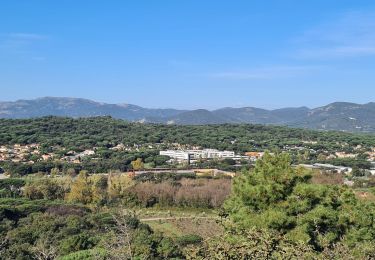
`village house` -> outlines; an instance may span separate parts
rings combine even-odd
[[[247,156],[251,159],[249,160],[254,160],[254,161],[259,159],[263,157],[264,153],[265,152],[245,152],[245,156]]]
[[[52,159],[54,155],[52,154],[44,154],[41,156],[42,160],[46,161]]]
[[[348,154],[344,152],[336,152],[335,154],[337,158],[354,158],[358,155],[354,154]]]

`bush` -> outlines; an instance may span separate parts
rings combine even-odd
[[[11,178],[7,179],[0,179],[0,196],[1,198],[10,197],[17,197],[21,195],[21,188],[25,185],[25,181],[21,179],[14,178]]]
[[[89,260],[93,259],[98,260],[103,260],[108,259],[108,252],[106,252],[106,250],[99,248],[95,248],[93,249],[77,251],[62,257],[57,258],[57,260]]]
[[[181,236],[176,239],[177,244],[183,247],[187,246],[188,245],[193,245],[200,244],[203,240],[203,238],[201,236],[193,234],[189,234],[187,235]]]

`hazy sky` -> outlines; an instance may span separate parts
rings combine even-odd
[[[47,96],[82,97],[110,103],[130,103],[148,107],[205,108],[252,106],[271,108],[306,105],[312,108],[334,101],[346,101],[364,103],[375,100],[375,1],[347,0],[269,0],[265,1],[207,0],[161,0],[157,1],[73,0],[56,1],[46,0],[0,0],[0,100],[6,101]]]

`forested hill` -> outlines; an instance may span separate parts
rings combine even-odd
[[[122,143],[126,145],[143,144],[148,143],[152,144],[159,143],[174,143],[194,145],[210,148],[233,150],[239,152],[279,148],[295,145],[308,145],[315,149],[342,150],[343,146],[352,149],[359,145],[370,147],[375,146],[375,135],[367,134],[357,134],[329,131],[319,131],[290,128],[279,126],[251,125],[252,124],[234,125],[229,124],[190,126],[132,123],[108,117],[97,117],[76,119],[61,117],[44,117],[33,119],[0,119],[0,144],[16,144],[40,143],[46,146],[54,146],[59,145],[66,148],[75,148],[110,147]]]
[[[20,100],[13,102],[0,102],[0,118],[31,118],[47,116],[87,117],[104,116],[111,116],[114,118],[135,122],[141,122],[184,125],[195,125],[218,124],[230,123],[235,124],[254,124],[283,125],[302,128],[326,130],[333,130],[353,132],[375,132],[375,103],[361,104],[338,102],[313,109],[305,107],[269,110],[251,107],[235,108],[224,108],[211,111],[201,109],[193,110],[161,109],[151,109],[129,104],[107,104],[79,98],[68,98],[46,97],[32,100]]]

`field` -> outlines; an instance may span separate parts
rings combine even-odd
[[[220,223],[220,219],[216,211],[204,209],[192,209],[170,208],[164,208],[166,209],[142,210],[137,213],[141,221],[151,226],[154,230],[162,233],[167,236],[174,238],[180,237],[186,235],[197,235],[205,239],[219,235],[223,233],[223,229]]]

